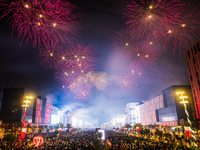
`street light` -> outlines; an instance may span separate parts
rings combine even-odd
[[[194,139],[195,141],[196,139],[195,135],[194,137],[194,132],[191,127],[192,127],[192,124],[189,117],[189,112],[188,114],[186,103],[190,103],[184,99],[188,98],[188,96],[184,96],[185,92],[178,92],[175,94],[181,95],[179,98],[183,100],[179,102],[182,104],[183,104],[184,108],[187,118],[187,120],[190,126],[190,130],[192,134],[192,136]],[[198,147],[196,143],[195,142],[194,140],[194,144],[197,148]]]
[[[33,98],[30,96],[26,96],[24,102],[23,100],[23,104],[22,107],[26,108],[24,109],[24,113],[22,121],[22,126],[25,127],[25,122],[24,122],[26,114],[27,107],[29,107],[29,106],[30,101],[28,100]]]

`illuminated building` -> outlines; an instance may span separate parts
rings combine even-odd
[[[192,97],[191,89],[190,85],[173,85],[168,88],[162,91],[162,94],[148,101],[143,104],[139,105],[140,116],[141,124],[143,125],[147,125],[154,124],[166,126],[176,126],[181,124],[180,122],[182,119],[187,122],[187,117],[185,113],[184,112],[184,107],[180,102],[179,95],[175,94],[180,91],[184,91],[185,93],[188,97],[189,104],[187,106],[188,111],[190,115],[190,119],[193,121],[195,118],[195,114],[194,105]]]
[[[125,124],[126,119],[125,115],[117,115],[114,119],[113,117],[112,124],[113,122],[113,127],[119,127],[120,128],[124,126]]]
[[[140,113],[140,120],[142,125],[145,125],[156,124],[157,120],[156,115],[156,110],[161,108],[165,108],[164,107],[163,95],[160,95],[148,101],[143,104],[142,103],[139,107]]]
[[[2,105],[1,114],[1,118],[3,121],[3,123],[10,123],[21,122],[23,115],[23,109],[25,108],[22,108],[23,101],[25,98],[25,88],[4,88],[3,93]],[[26,114],[25,122],[33,123],[32,122],[32,118],[33,108],[32,104],[29,105],[31,106],[27,109]]]
[[[50,104],[47,100],[48,99],[42,96],[37,96],[36,100],[35,101],[33,112],[34,112],[33,115],[33,122],[37,124],[52,124],[50,123],[55,124],[59,122],[55,120],[59,119],[58,118],[58,108]]]
[[[188,49],[185,53],[186,60],[189,76],[191,86],[192,90],[192,91],[194,102],[196,113],[197,118],[200,118],[200,52],[200,39],[198,42]]]
[[[178,92],[183,91],[188,96],[187,100],[189,103],[187,104],[187,108],[190,115],[190,119],[193,121],[196,117],[195,112],[193,99],[191,91],[191,86],[189,85],[174,85],[162,91],[163,96],[164,100],[164,108],[162,109],[158,109],[156,113],[157,115],[157,121],[159,125],[172,126],[180,125],[181,124],[180,122],[182,118],[185,121],[187,121],[187,116],[186,116],[183,104],[180,103],[179,95],[175,94]]]
[[[41,124],[41,118],[42,104],[42,100],[41,100],[37,98],[36,98],[34,102],[33,113],[33,123],[40,124]]]
[[[58,117],[58,113],[59,109],[56,107],[50,104],[50,117],[51,115],[50,119],[50,123],[53,124],[57,124],[59,122]]]
[[[127,103],[125,108],[124,111],[124,112],[126,119],[125,123],[128,124],[130,124],[132,127],[136,122],[136,108],[137,104],[141,104],[141,102],[130,102],[128,103]]]
[[[141,123],[140,110],[140,105],[144,103],[142,102],[141,102],[137,104],[135,108],[136,122],[137,123]]]

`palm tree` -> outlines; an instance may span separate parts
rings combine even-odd
[[[137,127],[142,128],[143,128],[142,124],[141,123],[137,123],[135,124],[134,124],[133,128],[136,129]]]
[[[126,127],[128,132],[130,130],[128,129],[133,127],[129,124],[125,124],[124,127],[125,129]]]
[[[150,134],[150,130],[148,129],[144,129],[144,133],[146,136]]]

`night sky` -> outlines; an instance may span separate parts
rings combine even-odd
[[[54,78],[52,69],[47,69],[40,64],[38,56],[39,50],[38,48],[33,48],[31,41],[27,43],[21,43],[21,39],[17,37],[16,31],[12,36],[12,29],[7,21],[7,17],[0,20],[0,74],[5,75],[5,87],[16,88],[23,87],[36,95],[41,95],[46,96],[51,103],[65,110],[69,109],[77,117],[81,118],[85,121],[93,123],[97,125],[109,121],[118,114],[122,114],[126,103],[130,101],[146,101],[159,95],[165,89],[172,85],[186,85],[190,84],[184,53],[185,49],[181,53],[161,48],[159,50],[160,55],[154,66],[149,68],[148,72],[138,84],[137,86],[131,87],[126,89],[116,88],[114,90],[114,95],[111,97],[103,91],[100,91],[94,88],[91,93],[89,98],[85,100],[76,100],[71,93],[63,90],[61,85]],[[112,73],[118,71],[120,72],[123,67],[124,59],[119,59],[121,58],[114,49],[112,43],[114,38],[123,27],[125,22],[125,18],[123,18],[123,10],[126,6],[129,0],[75,0],[77,1],[70,1],[76,6],[76,10],[82,14],[78,19],[82,22],[78,25],[81,27],[79,31],[81,36],[76,39],[85,44],[93,45],[93,46],[99,55],[100,61],[98,64],[96,71],[103,71],[108,73]]]

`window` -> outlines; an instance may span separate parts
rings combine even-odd
[[[200,80],[198,78],[198,84],[200,87]]]
[[[195,90],[194,88],[193,91],[194,95],[196,95]]]
[[[194,97],[194,102],[197,103],[196,97]]]
[[[188,50],[187,52],[189,60],[190,59],[190,55]]]
[[[191,73],[191,72],[190,68],[188,68],[189,72],[190,75]]]
[[[198,44],[197,42],[197,47],[199,53],[200,51],[199,42]]]
[[[197,46],[194,46],[194,50],[195,54],[197,54],[196,47]]]
[[[193,49],[194,48],[191,48],[192,56],[194,56]]]
[[[193,58],[193,62],[195,65],[196,62],[194,56]]]
[[[190,76],[190,80],[193,81],[192,76],[191,74]]]
[[[187,66],[189,69],[189,64],[187,60]]]
[[[199,78],[198,73],[197,71],[196,74],[197,78]]]

